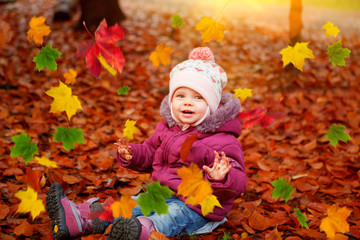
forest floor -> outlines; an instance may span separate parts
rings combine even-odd
[[[52,182],[58,181],[64,186],[68,198],[78,203],[92,197],[99,197],[102,202],[110,196],[116,198],[125,194],[136,195],[150,180],[150,176],[122,168],[116,163],[114,143],[122,136],[126,119],[135,120],[140,133],[134,135],[132,142],[141,143],[151,135],[161,118],[159,111],[160,104],[167,91],[170,69],[185,59],[194,47],[209,46],[213,52],[217,63],[225,69],[229,79],[225,91],[231,92],[238,88],[251,88],[253,96],[242,103],[242,110],[250,110],[257,106],[263,106],[270,113],[281,115],[274,123],[264,128],[257,125],[252,128],[243,130],[239,140],[243,147],[248,181],[248,188],[236,201],[226,223],[211,233],[198,236],[179,236],[178,239],[225,239],[224,234],[236,239],[326,239],[326,234],[320,231],[319,226],[330,206],[337,204],[352,211],[348,218],[349,230],[344,234],[337,234],[337,239],[360,239],[360,233],[360,85],[360,15],[358,9],[339,9],[304,6],[302,39],[314,53],[315,59],[306,59],[303,71],[296,70],[291,66],[284,68],[279,52],[288,45],[288,5],[271,3],[256,4],[252,1],[235,1],[227,6],[219,18],[226,26],[225,39],[221,42],[202,43],[201,34],[193,28],[202,16],[211,16],[214,20],[226,1],[198,1],[122,0],[121,5],[128,18],[120,24],[127,30],[125,39],[120,41],[119,45],[125,57],[123,73],[113,76],[103,69],[98,79],[94,77],[86,67],[84,58],[75,58],[77,49],[83,41],[91,39],[85,30],[73,30],[80,15],[78,10],[70,21],[59,23],[52,21],[55,0],[19,0],[12,3],[0,5],[0,20],[6,21],[11,28],[8,34],[12,39],[4,46],[0,46],[0,170],[0,239],[51,239],[50,219],[45,211],[33,220],[29,215],[15,213],[21,201],[13,195],[19,191],[26,189],[31,173],[36,172],[39,185],[39,198],[45,202],[46,194]],[[52,32],[44,38],[44,46],[50,44],[62,53],[55,71],[45,70],[38,72],[32,59],[42,47],[29,42],[27,38],[28,24],[32,16],[45,16]],[[52,98],[44,93],[51,87],[58,86],[59,82],[71,67],[77,71],[77,81],[72,87],[73,94],[79,97],[83,109],[68,121],[66,115],[49,113]],[[45,167],[33,161],[25,164],[21,157],[10,157],[10,150],[14,145],[12,137],[25,131],[39,148],[38,157],[44,156],[57,163],[58,168]],[[85,144],[76,144],[74,150],[66,151],[60,143],[51,140],[56,126],[78,127],[84,130]],[[340,39],[344,47],[350,49],[351,54],[343,67],[332,65],[326,52],[328,46]],[[155,68],[148,59],[151,52],[163,41],[173,49],[170,65]],[[273,187],[271,183],[281,176],[295,189],[288,202],[272,198]],[[343,124],[352,139],[346,143],[340,141],[336,148],[324,137],[332,124]],[[328,21],[332,22],[341,29],[336,39],[326,37],[321,26]],[[171,28],[171,16],[178,14],[186,20],[182,29]],[[297,207],[307,218],[308,229],[301,226],[294,212]],[[32,233],[22,233],[18,227],[28,220]],[[116,90],[126,85],[131,88],[127,95],[118,95]],[[103,239],[107,236],[99,234],[81,239]]]

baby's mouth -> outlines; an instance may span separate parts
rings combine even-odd
[[[180,111],[185,115],[190,115],[194,113],[193,111],[187,110],[182,110],[184,111]]]

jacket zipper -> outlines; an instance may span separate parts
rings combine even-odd
[[[182,135],[188,132],[190,130],[188,129],[184,130],[186,131],[180,131],[180,132],[173,135],[171,139],[170,139],[165,147],[164,153],[163,156],[164,160],[163,158],[164,162],[166,160],[168,164],[167,158],[168,156],[168,149],[170,145],[174,142],[177,137]]]

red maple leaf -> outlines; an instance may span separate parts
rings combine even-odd
[[[113,213],[111,209],[111,205],[113,204],[114,200],[112,197],[108,197],[110,198],[107,198],[102,206],[103,208],[103,210],[97,211],[93,211],[89,214],[89,218],[91,219],[98,218],[104,221],[108,221],[111,222],[114,220]]]
[[[271,124],[277,118],[283,117],[280,115],[282,114],[267,114],[267,109],[260,106],[259,106],[251,110],[243,111],[239,114],[239,118],[243,120],[244,122],[243,128],[248,129],[253,127],[257,124],[261,124],[261,127],[265,127]]]
[[[87,67],[91,72],[94,76],[99,76],[101,69],[101,64],[98,58],[100,54],[106,60],[107,64],[121,73],[124,63],[124,58],[122,53],[119,47],[115,46],[114,43],[124,38],[124,33],[121,27],[116,24],[112,27],[108,27],[105,18],[99,25],[92,40],[83,42],[78,49],[76,56],[81,57],[85,56],[86,64]],[[90,36],[91,35],[87,29]],[[84,22],[85,29],[86,27]]]

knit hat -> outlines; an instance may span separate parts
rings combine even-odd
[[[214,57],[211,51],[208,47],[199,47],[192,50],[189,55],[189,59],[175,66],[170,73],[169,94],[169,104],[171,104],[173,95],[176,89],[180,87],[187,87],[199,93],[206,101],[210,109],[210,113],[214,113],[218,107],[221,99],[221,93],[227,82],[227,76],[224,70],[220,66],[215,63]]]

